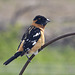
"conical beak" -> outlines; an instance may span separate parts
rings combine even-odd
[[[47,23],[50,22],[49,18],[48,20],[47,18]]]

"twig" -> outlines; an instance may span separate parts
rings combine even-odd
[[[65,34],[55,38],[42,46],[38,51],[39,52],[43,49],[50,44],[55,43],[53,42],[57,42],[56,41],[69,36],[75,35],[75,33],[67,33],[69,34]],[[23,67],[20,73],[18,74],[21,75],[22,75],[24,71],[30,62],[35,56],[33,53],[31,56],[27,61]]]

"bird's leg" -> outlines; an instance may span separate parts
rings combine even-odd
[[[32,61],[28,58],[30,58],[27,54],[26,57],[27,57],[29,62],[30,62]]]
[[[29,56],[27,55],[26,56],[29,60]]]

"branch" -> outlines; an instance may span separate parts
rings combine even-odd
[[[75,35],[75,33],[67,33],[69,34],[65,34],[55,38],[42,46],[38,51],[39,52],[47,46],[63,38],[70,36]],[[24,71],[30,62],[35,56],[33,53],[31,56],[27,61],[23,67],[20,73],[18,74],[21,75],[22,75]]]

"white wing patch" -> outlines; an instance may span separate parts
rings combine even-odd
[[[28,47],[27,50],[30,50]]]
[[[32,36],[35,37],[39,35],[40,35],[40,33],[36,33],[36,34]]]
[[[32,41],[33,45],[32,43],[33,47],[36,43],[36,40]]]
[[[35,45],[36,44],[36,40],[35,42],[31,45]]]
[[[29,41],[29,39],[26,39],[26,41]]]

